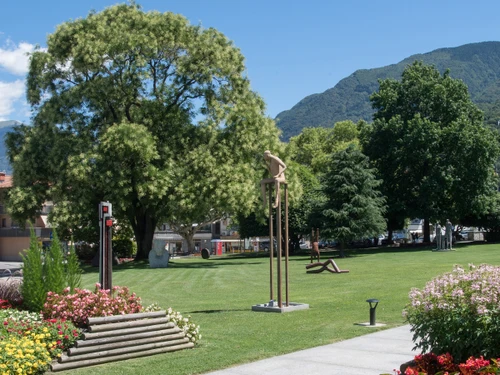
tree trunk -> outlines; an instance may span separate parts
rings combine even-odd
[[[339,243],[339,247],[340,255],[341,258],[345,258],[344,250],[345,246],[345,245],[343,241]]]
[[[393,229],[391,228],[388,229],[387,243],[390,244],[392,243],[393,231]]]
[[[148,259],[149,253],[152,248],[153,239],[154,233],[156,228],[157,220],[149,215],[147,211],[145,213],[141,210],[136,210],[134,218],[131,221],[132,226],[136,240],[137,246],[137,252],[135,258],[136,261],[146,259]]]
[[[430,243],[430,223],[428,218],[427,217],[424,221],[423,236],[424,234],[423,242],[426,243]]]
[[[300,251],[300,240],[302,237],[302,235],[295,235],[291,234],[289,237],[289,253],[291,254],[296,252],[294,251]]]
[[[183,238],[186,240],[188,247],[188,253],[193,254],[195,250],[195,244],[194,237],[195,231],[193,230],[194,231],[190,231],[187,233],[183,234]]]

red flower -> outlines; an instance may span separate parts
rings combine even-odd
[[[405,371],[404,375],[419,375],[419,371],[414,368],[408,367]]]
[[[460,364],[459,366],[460,370],[463,375],[474,375],[479,373],[478,370],[483,367],[487,366],[490,364],[490,360],[485,360],[482,355],[478,358],[475,358],[471,356],[466,362],[465,364]],[[493,374],[487,373],[489,374],[484,374],[487,375],[495,375]]]

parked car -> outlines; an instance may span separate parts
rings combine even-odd
[[[299,245],[300,249],[304,249],[302,250],[307,249],[311,247],[305,242],[300,242]]]
[[[463,232],[458,233],[457,236],[457,240],[461,240],[465,241],[469,239],[469,232],[461,231]]]
[[[260,250],[267,251],[265,252],[269,251],[270,246],[270,242],[268,239],[267,241],[263,241],[259,243],[260,249]],[[277,245],[277,241],[275,239],[273,242],[273,247],[276,252]]]
[[[364,238],[356,240],[350,242],[349,246],[355,248],[360,248],[373,246],[373,238]]]

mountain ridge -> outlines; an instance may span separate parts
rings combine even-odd
[[[487,118],[494,111],[500,113],[500,42],[496,41],[483,42],[466,44],[461,46],[440,48],[429,52],[412,55],[397,63],[377,68],[357,70],[349,76],[342,79],[333,87],[321,93],[312,94],[307,96],[291,108],[278,114],[276,118],[277,125],[282,131],[282,139],[287,140],[292,136],[299,134],[304,127],[312,127],[319,126],[332,127],[336,121],[351,120],[356,122],[361,119],[368,121],[372,120],[373,111],[368,97],[378,89],[378,80],[387,78],[400,79],[404,68],[415,61],[422,61],[426,64],[433,65],[442,73],[448,69],[451,77],[461,79],[467,84],[472,99],[485,113]]]

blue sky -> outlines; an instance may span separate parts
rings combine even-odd
[[[358,69],[368,69],[396,63],[413,54],[429,52],[437,48],[452,47],[475,42],[500,40],[500,0],[465,1],[429,0],[410,1],[404,0],[310,0],[306,1],[292,0],[144,0],[138,2],[144,10],[170,11],[183,14],[194,24],[215,28],[222,32],[240,48],[246,59],[247,73],[253,88],[265,99],[268,115],[274,118],[279,112],[289,109],[305,96],[325,91]],[[0,120],[12,120],[29,121],[30,110],[25,101],[24,82],[27,66],[25,53],[31,51],[34,45],[44,46],[47,35],[53,32],[57,25],[68,20],[86,16],[91,9],[99,11],[118,2],[105,0],[76,0],[72,1],[52,0],[2,0],[0,4]]]

